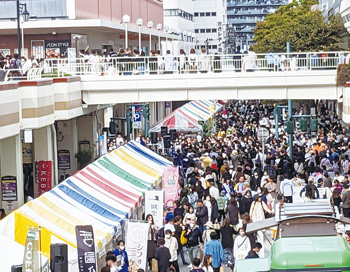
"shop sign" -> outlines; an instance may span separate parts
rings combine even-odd
[[[17,180],[15,176],[3,176],[1,179],[1,187],[2,197],[2,201],[17,201]]]

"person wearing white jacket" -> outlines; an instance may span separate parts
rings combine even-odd
[[[177,272],[179,272],[179,267],[177,259],[178,259],[178,252],[177,254],[178,248],[178,243],[176,238],[174,237],[172,237],[172,233],[171,230],[166,230],[165,233],[165,247],[167,247],[169,249],[171,257],[169,261],[171,266],[172,264]]]
[[[233,253],[235,260],[235,261],[239,259],[244,259],[247,254],[251,249],[251,246],[249,238],[247,237],[244,229],[240,227],[239,231],[239,235],[237,235],[234,241]]]

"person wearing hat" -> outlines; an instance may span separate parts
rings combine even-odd
[[[206,228],[203,233],[202,237],[204,245],[208,242],[210,241],[210,234],[215,231],[213,227],[213,224],[210,220],[204,225]]]
[[[208,152],[204,153],[204,156],[201,157],[200,160],[202,162],[203,166],[204,170],[205,169],[209,166],[210,166],[213,160],[210,157]]]

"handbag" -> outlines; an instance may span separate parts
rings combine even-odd
[[[153,258],[152,261],[152,271],[154,272],[158,272],[158,263],[157,259]]]
[[[185,236],[184,238],[185,230],[183,230],[180,237],[180,241],[181,245],[186,245],[188,241],[188,240]]]
[[[213,229],[216,230],[220,230],[220,224],[217,222],[213,224]]]

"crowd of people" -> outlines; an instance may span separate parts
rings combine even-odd
[[[321,101],[313,105],[318,119],[318,133],[302,132],[297,122],[292,141],[292,155],[290,157],[289,134],[281,132],[279,139],[275,139],[271,123],[274,118],[274,107],[254,101],[237,101],[227,104],[225,109],[216,118],[217,132],[209,137],[198,135],[190,137],[180,134],[171,148],[183,170],[178,198],[173,207],[164,207],[164,227],[156,229],[153,216],[149,214],[145,219],[150,223],[148,254],[149,268],[152,269],[153,259],[158,260],[158,272],[179,271],[179,258],[183,265],[189,265],[190,271],[219,271],[223,265],[233,268],[236,260],[247,258],[257,258],[262,247],[256,233],[246,233],[247,223],[256,222],[273,216],[277,208],[294,201],[296,197],[306,202],[318,198],[326,199],[346,217],[350,218],[349,162],[350,148],[349,144],[350,129],[343,126],[335,111],[329,109],[328,104]],[[264,149],[256,134],[262,123],[269,132]],[[293,115],[309,114],[309,105],[304,105],[297,109],[293,109]],[[150,139],[140,136],[137,140],[146,146],[150,143]],[[294,191],[296,186],[303,186],[297,196]],[[344,230],[343,236],[349,240],[349,231]],[[286,120],[283,112],[280,121]],[[187,260],[184,252],[188,252],[189,260]]]
[[[18,54],[4,56],[3,54],[0,54],[0,69],[3,70],[9,70],[13,77],[14,76],[18,77],[20,76],[24,76],[28,73],[29,69],[38,67],[43,66],[44,60],[45,59],[36,59],[34,55],[32,55],[27,59],[24,55],[23,57],[22,55],[20,59]]]

